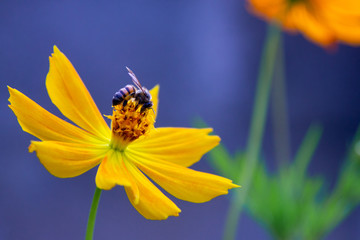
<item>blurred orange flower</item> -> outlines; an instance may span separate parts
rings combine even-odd
[[[301,32],[310,40],[323,46],[327,46],[342,42],[352,45],[360,45],[360,0],[248,0],[250,11],[259,16],[266,19],[267,21],[271,21],[281,25],[286,30],[292,32]]]

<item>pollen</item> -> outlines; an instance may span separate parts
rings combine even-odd
[[[128,100],[125,107],[123,103],[113,106],[113,113],[111,117],[109,117],[112,121],[111,127],[112,129],[112,134],[111,147],[120,150],[124,150],[128,144],[140,138],[141,137],[145,137],[154,127],[155,117],[152,111],[148,109],[142,112],[141,111],[142,104],[140,104],[132,98],[133,99]]]

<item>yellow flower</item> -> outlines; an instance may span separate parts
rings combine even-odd
[[[360,0],[248,0],[250,9],[254,13],[259,16],[264,18],[269,21],[274,21],[283,26],[285,30],[292,32],[300,31],[309,39],[323,46],[328,46],[339,42],[343,42],[352,45],[360,45]]]
[[[169,216],[177,216],[181,210],[154,185],[144,174],[148,176],[170,194],[182,200],[199,203],[208,201],[217,196],[227,194],[229,189],[237,187],[231,180],[218,176],[189,169],[188,167],[200,160],[203,155],[217,145],[221,139],[217,136],[208,136],[212,129],[170,128],[153,128],[157,111],[159,86],[154,87],[150,92],[153,98],[154,111],[147,109],[141,113],[141,108],[133,98],[125,106],[121,104],[113,107],[111,130],[103,118],[92,98],[70,61],[54,45],[54,52],[50,58],[50,68],[46,80],[47,91],[52,101],[62,113],[66,117],[78,126],[76,126],[65,121],[50,113],[16,89],[8,87],[10,94],[10,107],[17,117],[19,123],[23,130],[42,140],[32,141],[29,147],[30,152],[35,151],[41,162],[48,171],[56,177],[65,178],[77,176],[100,164],[96,176],[96,184],[98,188],[108,190],[117,185],[124,186],[129,199],[133,206],[147,219],[159,220],[165,219]]]

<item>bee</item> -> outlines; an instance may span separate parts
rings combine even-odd
[[[121,104],[122,102],[124,107],[127,103],[127,101],[133,97],[134,97],[135,94],[137,89],[132,85],[127,85],[123,88],[122,88],[114,94],[112,101],[112,105],[115,106]]]
[[[151,96],[147,88],[141,86],[141,85],[135,74],[127,67],[126,68],[128,71],[129,76],[131,77],[133,82],[136,85],[127,85],[114,94],[112,101],[112,105],[114,106],[118,105],[122,103],[124,107],[125,106],[126,106],[128,100],[132,99],[130,98],[135,98],[135,99],[138,103],[142,105],[141,109],[141,113],[150,108],[152,109],[153,103],[151,100]]]

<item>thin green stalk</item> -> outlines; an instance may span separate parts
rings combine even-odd
[[[96,218],[96,217],[98,206],[100,199],[101,193],[101,189],[100,189],[96,187],[95,193],[94,194],[92,203],[89,215],[87,226],[86,235],[85,240],[92,240],[93,238],[94,229]]]
[[[275,154],[277,162],[279,167],[281,167],[288,163],[290,158],[290,139],[288,119],[286,99],[285,65],[283,47],[282,40],[280,36],[276,63],[275,68],[273,83],[272,97],[271,102],[273,132],[274,140]]]
[[[239,220],[242,208],[245,202],[252,180],[253,174],[257,164],[262,143],[265,121],[268,107],[269,97],[276,58],[277,49],[279,44],[280,30],[277,26],[269,25],[266,38],[266,41],[263,49],[261,61],[255,98],[254,109],[252,116],[251,126],[246,154],[246,168],[242,173],[239,184],[243,186],[241,190],[234,191],[234,195],[230,204],[226,222],[224,237],[225,240],[230,240],[235,239],[237,224]]]

